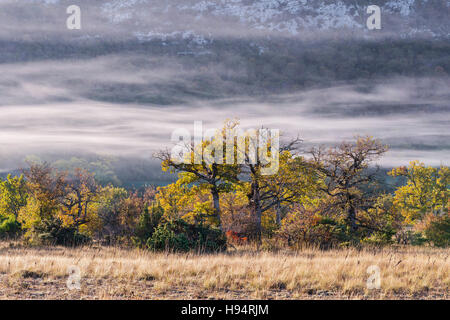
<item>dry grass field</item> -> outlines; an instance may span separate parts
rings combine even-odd
[[[258,252],[251,248],[241,248],[220,254],[208,255],[157,253],[140,250],[129,250],[107,247],[87,247],[74,249],[61,247],[41,248],[28,248],[16,243],[2,242],[0,246],[0,299],[448,299],[450,280],[450,250],[444,249],[399,247],[371,250],[360,250],[352,249],[324,251],[309,249],[297,252]],[[381,272],[381,288],[369,290],[366,285],[368,276],[367,267],[377,265]],[[68,271],[70,266],[77,266],[81,273],[80,290],[69,290],[66,283],[69,276]]]

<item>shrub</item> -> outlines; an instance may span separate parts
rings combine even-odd
[[[327,249],[342,243],[350,242],[348,235],[347,225],[340,224],[334,220],[323,216],[313,210],[309,210],[299,206],[295,206],[282,222],[282,225],[280,229],[277,233],[279,238],[289,246],[297,248],[301,248],[303,246],[317,246],[323,249]]]
[[[205,252],[209,252],[222,251],[226,249],[226,239],[223,233],[218,229],[208,226],[200,226],[187,223],[181,219],[163,220],[155,230],[152,236],[147,241],[147,247],[150,249],[159,251],[164,250],[168,250],[185,252],[191,250],[195,250]]]
[[[147,240],[147,244],[148,248],[158,251],[166,250],[181,251],[189,251],[189,244],[188,240],[186,236],[183,232],[183,230],[178,230],[177,224],[171,221],[162,224],[158,226],[152,236]]]
[[[15,216],[11,215],[12,216],[4,217],[0,217],[0,238],[4,239],[5,238],[9,238],[17,236],[21,231],[21,224],[16,220]]]
[[[160,206],[153,206],[150,211],[147,207],[143,214],[139,218],[135,232],[135,236],[133,237],[133,241],[134,245],[140,247],[145,245],[147,240],[152,237],[162,218],[164,214],[164,209]]]
[[[436,220],[431,221],[424,231],[424,234],[427,240],[435,246],[440,247],[446,247],[450,246],[450,215],[447,214],[442,217],[438,217]]]
[[[395,235],[395,231],[378,231],[377,232],[373,232],[370,236],[364,237],[361,241],[362,244],[366,244],[379,246],[388,245],[393,243],[392,237]]]
[[[50,218],[52,219],[43,220],[37,225],[34,227],[33,234],[33,241],[42,244],[60,245],[67,246],[76,246],[88,243],[91,240],[89,236],[81,233],[73,226],[64,226],[62,222],[59,218]]]
[[[407,231],[408,241],[408,243],[412,245],[417,246],[423,245],[427,243],[427,239],[424,236],[422,232]]]

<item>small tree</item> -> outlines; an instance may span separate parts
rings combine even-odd
[[[12,215],[17,219],[20,209],[26,205],[28,196],[26,190],[26,186],[25,181],[23,175],[19,177],[13,177],[9,174],[3,182],[0,178],[0,216],[6,217]]]
[[[82,169],[76,168],[72,174],[68,174],[65,179],[65,193],[62,202],[62,206],[64,209],[62,212],[63,219],[68,223],[78,229],[82,225],[87,224],[91,219],[90,213],[94,211],[89,209],[91,209],[93,203],[98,201],[99,187],[96,182],[93,175]]]
[[[345,219],[354,233],[359,227],[357,214],[358,210],[370,208],[374,198],[368,191],[375,181],[379,170],[372,170],[368,167],[372,162],[380,158],[387,150],[387,146],[382,145],[380,141],[369,137],[358,137],[354,143],[348,142],[343,142],[336,147],[327,148],[321,147],[317,148],[313,148],[310,152],[313,158],[313,163],[317,171],[322,177],[325,183],[321,189],[328,196],[334,199],[333,204],[341,208],[346,214]]]
[[[394,203],[409,223],[414,223],[418,220],[422,219],[426,213],[440,214],[447,213],[449,209],[450,187],[450,171],[448,167],[442,165],[440,168],[426,167],[423,163],[416,161],[412,161],[408,167],[405,166],[393,169],[389,174],[393,176],[397,176],[406,177],[407,181],[406,185],[399,188],[395,191]]]
[[[26,188],[28,195],[27,205],[21,208],[18,215],[18,220],[22,223],[22,227],[28,230],[26,235],[29,239],[33,240],[37,229],[43,222],[53,220],[57,214],[60,208],[62,200],[65,194],[65,175],[56,171],[46,162],[41,164],[32,164],[28,170],[24,170],[24,174],[26,179]]]
[[[96,207],[97,215],[101,222],[101,227],[98,231],[98,235],[102,238],[106,238],[108,241],[112,242],[116,241],[118,237],[123,235],[124,233],[123,227],[121,223],[121,214],[124,200],[129,196],[126,190],[122,188],[110,186],[106,186],[100,190],[98,200]]]
[[[434,216],[427,227],[424,231],[424,233],[428,241],[432,242],[434,246],[441,247],[446,247],[450,246],[450,214],[446,214],[441,217],[436,217]]]

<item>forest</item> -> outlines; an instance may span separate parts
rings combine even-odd
[[[376,164],[389,149],[378,139],[367,136],[357,136],[352,140],[332,146],[316,146],[305,150],[299,137],[282,143],[278,151],[279,171],[271,176],[261,174],[264,165],[261,161],[230,164],[209,163],[205,160],[198,164],[180,163],[173,160],[168,150],[162,150],[154,155],[161,161],[161,169],[177,175],[176,181],[164,186],[146,186],[139,188],[126,188],[96,178],[96,174],[84,168],[59,169],[50,163],[30,160],[20,174],[8,176],[0,182],[0,238],[18,240],[27,246],[42,245],[76,246],[96,243],[124,247],[136,247],[154,251],[189,252],[218,252],[248,244],[264,250],[315,248],[323,250],[347,247],[402,245],[447,247],[450,243],[450,217],[449,213],[450,173],[448,166],[432,167],[413,159],[409,164],[383,171]],[[227,120],[223,127],[237,127],[238,120]],[[204,141],[201,146],[202,152],[212,141]],[[197,151],[192,149],[190,157]]]

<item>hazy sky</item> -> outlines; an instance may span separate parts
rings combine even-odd
[[[319,143],[334,143],[358,135],[370,134],[381,139],[392,147],[382,163],[388,165],[404,164],[415,158],[432,165],[447,164],[450,157],[450,82],[448,77],[431,78],[427,77],[388,76],[382,79],[334,83],[326,87],[312,87],[292,91],[286,94],[246,95],[245,87],[234,85],[232,79],[246,76],[244,70],[230,69],[219,61],[212,67],[194,65],[188,66],[174,55],[149,51],[144,53],[131,50],[109,52],[105,48],[97,54],[82,54],[82,48],[100,40],[140,41],[181,39],[187,41],[187,51],[196,50],[198,56],[206,51],[215,37],[244,38],[249,41],[273,37],[331,37],[356,29],[360,34],[345,33],[347,37],[366,37],[362,8],[347,6],[339,1],[317,5],[317,1],[147,1],[143,0],[82,2],[83,30],[70,33],[65,27],[65,7],[74,1],[5,0],[0,2],[0,159],[10,155],[21,155],[51,152],[87,152],[150,158],[153,152],[169,144],[172,130],[182,127],[192,130],[193,121],[203,121],[206,128],[217,127],[227,118],[239,117],[244,128],[259,127],[279,128],[286,137],[299,134],[306,146]],[[426,1],[380,1],[391,28],[385,27],[384,34],[400,38],[405,35],[430,38],[449,35],[448,16],[426,9],[436,15],[435,19],[425,19],[426,15],[403,4],[428,5]],[[208,79],[217,86],[217,95],[204,100],[193,80],[200,78]],[[57,50],[45,52],[41,46],[56,45]],[[60,50],[70,50],[71,46],[79,49],[74,56]],[[68,47],[57,47],[64,42]]]

